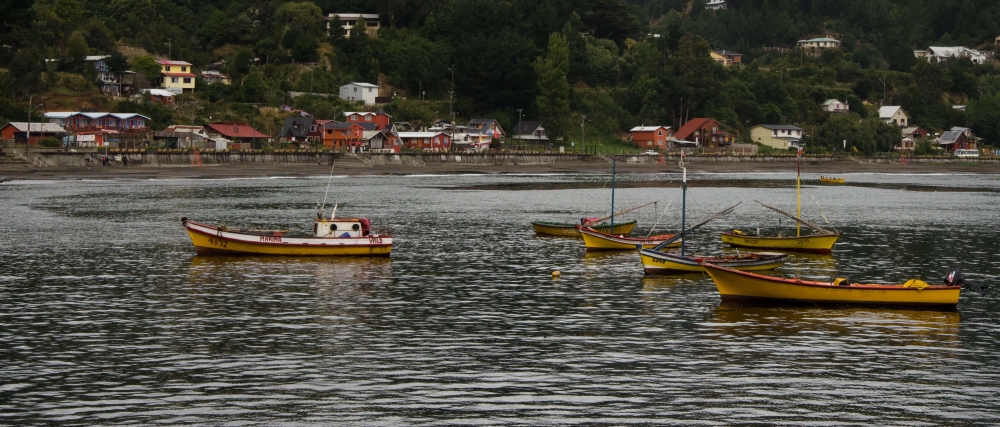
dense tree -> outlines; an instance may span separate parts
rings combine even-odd
[[[550,37],[546,56],[537,58],[535,65],[535,70],[538,76],[538,85],[539,93],[536,104],[548,132],[551,136],[558,137],[565,136],[568,124],[569,108],[569,94],[570,88],[567,78],[569,70],[569,48],[566,38],[558,33],[553,33]]]

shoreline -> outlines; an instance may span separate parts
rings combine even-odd
[[[304,164],[232,164],[193,166],[186,165],[136,166],[124,167],[120,165],[73,167],[41,167],[25,164],[0,164],[0,182],[19,180],[112,180],[252,178],[269,177],[288,177],[297,178],[329,175],[332,168],[328,165]],[[577,162],[514,165],[470,164],[428,164],[424,166],[400,165],[367,165],[360,162],[337,162],[332,174],[351,176],[391,176],[475,174],[492,175],[517,174],[607,174],[611,172],[611,164],[603,161],[581,161]],[[900,174],[1000,174],[1000,166],[988,164],[933,163],[889,164],[872,164],[849,161],[831,163],[802,163],[802,172],[811,176],[815,174],[830,175],[861,173]],[[795,172],[794,163],[714,162],[700,162],[690,158],[685,164],[690,173],[764,173]],[[681,171],[676,163],[658,164],[628,164],[620,163],[616,166],[618,174],[648,174]]]

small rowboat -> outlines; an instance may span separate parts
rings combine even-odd
[[[731,246],[763,249],[805,252],[823,254],[829,254],[840,237],[842,233],[827,233],[786,237],[764,236],[746,234],[734,229],[733,232],[721,233],[722,242]]]
[[[820,181],[821,183],[832,184],[842,184],[846,183],[844,178],[839,178],[822,176],[820,177]]]
[[[583,238],[587,252],[604,251],[627,250],[635,250],[640,244],[643,248],[650,249],[659,245],[671,239],[676,236],[675,234],[657,235],[644,238],[633,238],[599,232],[589,227],[578,227],[579,231]],[[667,247],[679,247],[681,244],[681,240],[670,243]]]
[[[943,285],[930,285],[925,282],[914,279],[902,284],[853,284],[844,279],[837,279],[832,282],[823,282],[775,277],[741,271],[713,264],[705,259],[704,269],[714,281],[723,301],[750,301],[780,303],[833,304],[866,305],[888,305],[953,308],[957,305],[962,286],[957,280]]]
[[[782,253],[760,252],[729,255],[697,256],[682,256],[678,254],[649,249],[641,249],[639,252],[645,273],[649,275],[659,275],[698,272],[704,271],[702,263],[712,263],[740,270],[771,270],[779,267],[787,261],[789,255]]]
[[[569,223],[541,222],[531,222],[532,226],[537,235],[571,237],[579,237],[580,233],[577,228],[577,224]],[[635,221],[621,223],[615,222],[613,231],[608,223],[603,223],[589,226],[597,231],[610,234],[628,236],[637,224]]]
[[[224,226],[214,226],[198,223],[182,217],[182,221],[199,255],[274,255],[297,256],[359,256],[386,257],[391,255],[392,237],[389,233],[375,233],[371,228],[369,220],[362,218],[319,218],[315,220],[313,233],[295,233],[284,230],[247,230],[231,229]]]

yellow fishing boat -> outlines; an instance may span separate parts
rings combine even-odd
[[[634,238],[600,232],[589,227],[578,227],[584,241],[585,247],[588,252],[605,251],[635,250],[640,245],[644,248],[649,249],[657,246],[675,237],[675,234],[670,234],[651,236],[643,238]],[[668,244],[667,247],[679,247],[681,243],[680,239]]]
[[[197,253],[201,255],[215,254],[220,255],[274,255],[297,256],[361,256],[386,257],[391,255],[392,237],[388,230],[377,232],[372,229],[369,220],[364,218],[334,218],[316,218],[312,233],[298,233],[285,230],[243,230],[203,224],[182,218],[183,224],[187,230]]]
[[[739,230],[733,230],[733,232],[721,233],[722,242],[731,246],[778,250],[785,250],[825,254],[829,254],[839,238],[841,233],[824,233],[800,236],[799,237],[765,236],[746,234]]]
[[[757,201],[757,203],[780,214],[790,218],[797,222],[795,236],[784,236],[779,233],[777,236],[763,236],[758,234],[750,235],[738,230],[721,233],[722,242],[734,247],[743,247],[776,250],[809,252],[814,253],[829,254],[843,232],[833,232],[801,219],[801,186],[800,167],[797,161],[797,198],[797,212],[795,216],[784,211]],[[815,234],[807,235],[801,235],[801,225],[814,229]],[[801,149],[799,149],[799,159],[801,156]]]
[[[531,222],[532,226],[537,235],[571,237],[577,237],[581,235],[577,228],[577,224],[567,223],[543,222]],[[637,224],[636,221],[621,223],[615,223],[613,230],[610,224],[605,223],[589,225],[590,228],[605,233],[628,236]]]
[[[961,288],[965,287],[976,290],[963,281],[960,274],[952,270],[943,285],[931,285],[919,280],[913,279],[902,284],[853,284],[844,279],[837,279],[832,282],[820,282],[776,277],[741,271],[716,265],[707,262],[702,265],[716,285],[723,301],[748,301],[794,303],[827,304],[891,305],[954,308],[958,302]]]
[[[645,273],[649,275],[661,275],[703,271],[702,262],[710,262],[726,266],[736,269],[749,271],[766,270],[771,270],[779,267],[787,261],[789,255],[782,253],[771,253],[767,252],[735,254],[731,255],[725,254],[710,256],[686,256],[649,249],[641,249],[639,253]]]
[[[820,177],[820,181],[821,183],[830,184],[844,184],[846,179],[842,178],[838,178],[822,176]]]

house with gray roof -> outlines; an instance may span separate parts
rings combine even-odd
[[[778,149],[783,150],[799,146],[803,137],[803,132],[802,128],[792,125],[772,125],[767,124],[756,126],[750,129],[750,134],[752,141]]]

